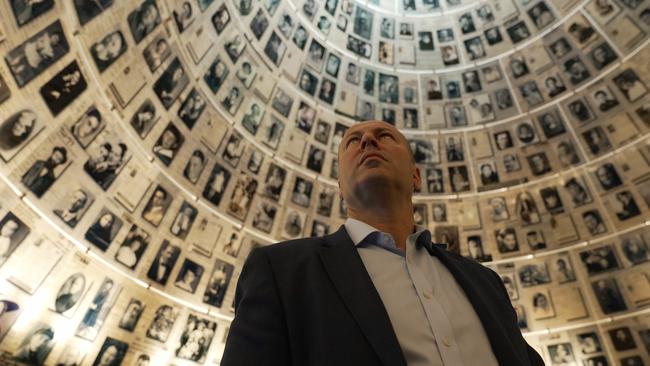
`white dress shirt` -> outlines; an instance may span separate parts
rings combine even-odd
[[[380,231],[358,220],[349,218],[345,223],[345,228],[356,247],[388,314],[408,366],[471,366],[479,364],[483,366],[498,366],[498,362],[493,354],[489,340],[479,318],[464,292],[448,269],[417,242],[431,242],[431,233],[425,228],[416,226],[416,232],[408,236],[405,253],[397,248],[391,235]]]

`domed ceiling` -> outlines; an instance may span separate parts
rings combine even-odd
[[[337,192],[337,147],[345,130],[359,120],[379,119],[394,125],[407,136],[425,184],[414,196],[414,218],[452,251],[476,259],[502,275],[526,339],[552,365],[650,365],[650,46],[650,2],[638,0],[494,0],[490,1],[434,0],[264,0],[12,1],[1,2],[0,45],[0,241],[0,363],[47,365],[219,365],[233,311],[235,285],[245,258],[254,247],[305,236],[323,236],[345,222],[346,209]]]

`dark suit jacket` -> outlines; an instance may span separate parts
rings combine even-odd
[[[231,325],[221,366],[274,365],[282,366],[327,365],[337,366],[348,365],[360,366],[364,365],[407,366],[404,357],[384,306],[347,231],[342,225],[337,232],[324,237],[299,239],[255,249],[250,253],[239,278],[235,297],[236,315]],[[430,250],[448,269],[465,292],[479,317],[488,336],[494,354],[501,366],[531,366],[544,365],[540,356],[525,342],[517,325],[516,316],[499,275],[478,263],[434,246]]]

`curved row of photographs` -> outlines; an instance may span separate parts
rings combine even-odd
[[[214,253],[209,254],[193,241],[182,241],[167,234],[168,240],[155,233],[151,236],[135,224],[119,239],[122,243],[116,251],[109,248],[108,253],[114,254],[115,262],[110,266],[96,256],[104,256],[95,243],[101,238],[102,222],[114,220],[124,226],[135,218],[109,216],[103,207],[97,219],[86,232],[85,239],[92,245],[89,253],[62,237],[58,223],[47,218],[47,214],[34,210],[29,196],[21,197],[2,184],[3,201],[0,210],[0,242],[12,248],[0,258],[0,275],[8,281],[2,286],[0,321],[0,361],[44,365],[55,361],[65,364],[102,364],[104,358],[133,365],[141,361],[163,364],[172,361],[179,365],[187,360],[204,364],[214,364],[220,359],[230,320],[204,307],[220,301],[230,315],[237,273],[246,256],[256,246],[266,244],[246,234],[242,241],[237,238],[241,231],[233,229],[225,235],[219,235]],[[644,224],[604,240],[594,240],[579,246],[567,246],[550,252],[489,265],[501,276],[513,304],[521,330],[550,364],[565,364],[569,362],[598,362],[603,365],[617,364],[617,360],[647,362],[650,349],[650,319],[647,315],[650,303],[650,227]],[[129,260],[139,261],[142,252],[146,285],[140,284],[128,267]],[[164,297],[157,293],[158,278],[168,282]],[[480,252],[480,247],[472,243],[477,237],[469,237],[470,255]],[[509,246],[512,239],[506,230],[504,241]],[[187,306],[201,299],[202,304]]]

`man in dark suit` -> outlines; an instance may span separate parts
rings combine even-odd
[[[339,147],[339,193],[348,205],[348,220],[335,233],[323,237],[300,239],[255,249],[249,255],[239,279],[235,299],[236,315],[232,323],[221,365],[297,365],[383,365],[388,366],[471,365],[532,366],[543,365],[542,359],[523,339],[506,290],[497,274],[476,262],[447,251],[431,242],[431,232],[414,224],[412,194],[421,184],[420,172],[414,161],[406,138],[390,125],[379,120],[356,124],[348,129]]]

